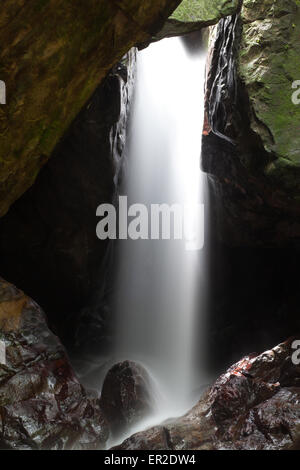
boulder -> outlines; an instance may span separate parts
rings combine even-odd
[[[298,446],[300,434],[300,388],[299,384],[300,374],[299,366],[293,364],[292,355],[295,350],[291,347],[294,341],[290,340],[260,355],[254,354],[248,355],[227,370],[225,374],[221,375],[214,385],[208,389],[195,407],[182,418],[168,421],[158,426],[132,436],[115,449],[121,450],[256,450],[271,450],[294,449]]]
[[[140,364],[129,361],[124,361],[113,366],[108,372],[105,378],[102,390],[100,402],[101,408],[106,418],[113,436],[118,436],[124,433],[154,412],[154,385],[147,371]]]
[[[26,450],[51,449],[57,450],[72,449],[98,449],[104,447],[108,434],[107,424],[96,399],[88,396],[75,375],[70,364],[66,353],[58,338],[48,329],[44,313],[37,304],[12,285],[0,278],[0,338],[1,344],[0,383],[0,449]]]

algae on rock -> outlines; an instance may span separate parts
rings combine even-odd
[[[272,161],[265,165],[264,171],[267,177],[280,181],[280,185],[291,191],[291,195],[299,187],[300,171],[300,134],[299,130],[300,114],[300,105],[293,104],[292,99],[293,90],[292,83],[300,78],[300,0],[280,0],[276,2],[272,0],[244,0],[242,11],[243,29],[239,60],[240,75],[245,85],[250,100],[251,110],[251,129],[260,136],[265,150],[272,155]]]
[[[225,16],[233,14],[237,9],[239,4],[239,0],[183,0],[179,6],[169,18],[188,23],[191,22],[208,22],[210,21],[215,22]]]
[[[237,0],[183,0],[179,6],[170,17],[165,24],[162,30],[155,36],[155,41],[163,38],[187,34],[217,23],[222,18],[235,13],[239,7],[241,1]]]

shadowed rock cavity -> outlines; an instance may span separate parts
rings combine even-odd
[[[126,126],[133,86],[135,67],[135,51],[133,48],[121,63],[116,65],[74,122],[63,140],[59,145],[51,159],[41,172],[34,186],[14,205],[6,216],[0,220],[0,258],[1,274],[7,279],[12,280],[39,302],[44,308],[52,325],[63,341],[73,345],[77,326],[84,324],[77,337],[81,343],[87,342],[91,351],[94,347],[88,333],[92,330],[98,345],[105,347],[97,333],[102,329],[107,312],[107,299],[110,287],[109,274],[112,252],[112,247],[105,241],[100,241],[96,236],[96,208],[103,203],[113,203],[121,175],[122,155],[125,142]],[[84,312],[82,321],[79,320],[82,308],[93,303],[94,318]]]

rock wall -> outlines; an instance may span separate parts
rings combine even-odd
[[[237,245],[259,245],[298,242],[300,233],[300,213],[299,204],[300,188],[298,128],[300,107],[292,103],[293,84],[298,78],[300,7],[296,0],[266,1],[244,0],[240,15],[222,20],[212,32],[207,85],[207,115],[203,143],[203,166],[205,171],[210,174],[215,200],[217,230],[225,242]]]
[[[299,29],[299,3],[293,0],[267,1],[244,0],[239,14],[223,19],[211,30],[207,72],[206,113],[203,140],[202,162],[204,170],[208,173],[210,200],[210,226],[208,230],[210,239],[210,259],[209,268],[210,284],[208,330],[208,358],[218,369],[237,360],[239,354],[268,347],[300,331],[299,317],[297,312],[299,301],[297,282],[297,269],[300,259],[299,243],[300,229],[300,208],[298,203],[300,192],[298,131],[300,106],[292,104],[293,83],[297,78],[298,71],[296,54],[299,58],[299,42],[293,37]]]
[[[271,156],[270,161],[264,166],[263,170],[268,179],[272,180],[283,188],[290,192],[290,197],[299,203],[300,159],[300,137],[299,132],[300,106],[293,104],[291,98],[293,92],[292,83],[300,78],[300,5],[298,0],[282,0],[276,2],[269,0],[262,2],[255,0],[244,0],[241,16],[243,24],[242,40],[239,55],[239,69],[240,75],[249,96],[251,113],[250,118],[251,129],[259,136],[265,149]]]

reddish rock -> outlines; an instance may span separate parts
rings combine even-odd
[[[102,449],[108,436],[106,423],[97,401],[87,395],[71,368],[67,355],[58,338],[48,329],[44,313],[37,304],[12,285],[0,279],[0,340],[5,346],[5,356],[1,358],[0,371],[0,448],[11,449]]]
[[[154,410],[154,404],[153,397],[154,387],[151,379],[147,371],[139,364],[129,361],[124,361],[113,366],[107,374],[104,382],[100,401],[101,407],[105,415],[110,427],[112,435],[117,436],[127,431],[131,427],[151,414]]]
[[[176,450],[219,450],[223,449],[242,450],[264,450],[299,449],[300,435],[300,404],[299,367],[293,365],[291,357],[293,351],[290,340],[260,355],[247,356],[233,366],[217,380],[215,384],[207,390],[196,406],[182,418],[168,421],[159,426],[134,435],[125,441],[117,448],[128,450],[136,449],[145,450],[165,449]]]

